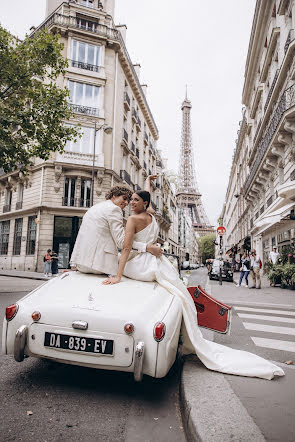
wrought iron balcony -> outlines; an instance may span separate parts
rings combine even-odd
[[[95,116],[99,116],[99,109],[82,105],[74,104],[70,104],[70,106],[74,112],[88,115]]]
[[[76,200],[76,206],[78,207],[82,207],[89,208],[90,206],[90,199],[78,198]]]
[[[255,134],[253,140],[253,144],[254,144],[258,134],[260,128],[262,123],[262,118],[261,118],[257,126]]]
[[[276,107],[270,117],[267,125],[263,132],[261,139],[258,145],[257,152],[253,165],[244,186],[243,193],[245,196],[260,166],[264,156],[268,149],[271,142],[273,136],[277,128],[280,123],[284,113],[295,105],[295,83],[292,86],[285,90],[278,103]]]
[[[100,66],[94,65],[87,63],[75,60],[71,60],[71,66],[74,67],[81,69],[88,70],[94,72],[99,72],[100,70]]]
[[[138,184],[134,184],[134,191],[136,192],[141,190],[141,188]]]
[[[130,98],[126,90],[124,93],[124,104],[127,109],[130,110]]]
[[[127,184],[131,185],[131,178],[129,174],[128,174],[126,170],[120,170],[120,175],[121,179],[127,183]]]
[[[128,135],[127,131],[123,128],[123,133],[122,137],[124,141],[126,141],[127,144],[128,142]]]
[[[284,52],[286,53],[288,49],[291,42],[292,41],[294,40],[294,29],[290,29],[288,34],[284,48]]]
[[[16,201],[16,205],[15,209],[18,210],[22,209],[22,204],[23,202],[22,201],[18,201],[17,203]]]
[[[267,107],[269,102],[277,80],[280,70],[281,69],[277,69],[273,80],[270,88],[268,94],[264,107],[264,111],[265,111]]]
[[[72,16],[68,16],[58,13],[54,13],[47,18],[37,29],[37,32],[45,28],[51,28],[55,26],[58,27],[62,27],[68,29],[80,29],[88,32],[97,34],[101,36],[106,37],[113,40],[119,40],[120,38],[119,33],[116,29],[110,28],[105,25],[100,24],[89,20],[82,20],[78,17]]]
[[[11,210],[11,204],[7,204],[9,205],[4,205],[3,208],[3,213],[10,212]]]
[[[62,198],[62,206],[75,207],[76,205],[76,203],[75,198],[63,197]]]

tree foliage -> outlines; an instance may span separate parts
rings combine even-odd
[[[215,256],[215,248],[214,241],[217,235],[213,234],[209,234],[198,238],[199,253],[199,257],[200,255],[203,264],[205,264],[206,260],[207,259],[216,257]]]
[[[71,117],[72,111],[68,105],[68,90],[57,86],[56,81],[60,75],[64,75],[67,65],[67,61],[62,55],[63,44],[60,43],[58,35],[52,35],[49,31],[44,30],[36,34],[31,38],[27,37],[24,41],[20,41],[15,38],[0,25],[0,162],[0,166],[6,172],[19,168],[24,169],[30,164],[32,157],[38,157],[45,160],[49,158],[51,152],[57,151],[62,152],[67,140],[74,139],[77,135],[77,130],[69,126],[65,126],[64,121]]]

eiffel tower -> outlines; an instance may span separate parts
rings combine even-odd
[[[209,220],[205,212],[201,199],[201,195],[198,189],[194,164],[194,158],[192,146],[191,126],[190,113],[192,106],[187,97],[187,92],[181,108],[183,114],[182,119],[181,152],[180,151],[179,171],[178,173],[180,180],[177,190],[177,198],[178,206],[187,211],[191,217],[194,230],[201,236],[215,232],[214,228],[210,225]]]

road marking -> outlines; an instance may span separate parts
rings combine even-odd
[[[259,308],[259,309],[247,307],[244,307],[234,306],[235,310],[246,311],[262,313],[270,313],[287,315],[291,316],[295,316],[295,311],[277,310]]]
[[[243,322],[244,327],[249,330],[253,330],[267,332],[274,333],[291,335],[295,335],[295,328],[285,327],[274,326],[262,324]]]
[[[241,318],[251,319],[260,320],[264,320],[269,321],[278,322],[295,323],[295,318],[289,318],[273,316],[259,315],[242,313],[238,313],[238,316]]]
[[[286,351],[293,352],[295,353],[295,344],[294,342],[278,340],[273,339],[269,339],[257,337],[251,337],[256,346],[267,348],[270,348],[278,350],[282,350]]]
[[[268,307],[272,307],[272,306],[280,308],[281,307],[288,307],[295,308],[294,304],[283,304],[271,303],[251,302],[239,301],[235,301],[235,304],[240,305],[257,306]]]

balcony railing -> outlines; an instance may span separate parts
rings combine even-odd
[[[3,213],[10,212],[11,210],[11,204],[7,204],[9,205],[4,205],[3,208]]]
[[[268,94],[264,107],[264,111],[265,111],[267,107],[269,102],[277,80],[280,70],[281,69],[277,69],[273,80],[270,88]]]
[[[139,150],[140,149],[136,148],[136,153],[135,151],[136,154],[136,156],[139,160]]]
[[[125,181],[127,184],[131,185],[131,180],[130,176],[127,172],[127,171],[124,170],[120,170],[120,175],[121,179]]]
[[[71,198],[67,197],[62,197],[62,206],[75,207],[76,205],[76,203],[75,198],[69,197]]]
[[[89,208],[90,206],[90,199],[78,198],[76,200],[76,206],[79,207],[84,207]]]
[[[284,52],[286,53],[288,49],[291,42],[292,41],[294,40],[294,29],[290,29],[288,34],[284,48]]]
[[[123,128],[123,136],[122,134],[123,140],[125,140],[127,144],[128,142],[128,135],[127,131]]]
[[[18,201],[17,203],[16,201],[16,205],[15,209],[18,210],[22,209],[22,201]]]
[[[127,92],[125,90],[124,95],[124,103],[128,105],[127,106],[130,110],[130,98]]]
[[[263,133],[257,149],[257,154],[252,167],[249,175],[245,183],[243,191],[244,196],[246,194],[253,180],[267,150],[271,142],[273,136],[278,126],[281,121],[283,114],[289,109],[295,105],[295,83],[292,86],[285,90],[278,103],[275,109],[271,115],[267,125]]]
[[[257,126],[255,134],[253,140],[253,144],[254,144],[258,134],[260,128],[262,123],[262,118],[261,118]]]
[[[113,40],[119,40],[119,34],[117,30],[98,23],[87,20],[83,20],[83,22],[80,18],[73,16],[68,16],[58,13],[54,13],[37,28],[37,31],[47,28],[54,25],[64,27],[62,28],[77,29],[82,29],[82,30],[97,34],[101,36],[109,38]]]
[[[71,66],[74,67],[81,69],[82,69],[94,72],[99,72],[100,70],[100,66],[94,65],[87,63],[79,61],[73,60],[71,60]]]
[[[71,109],[75,112],[78,113],[94,116],[99,116],[99,109],[82,105],[74,104],[70,104]]]
[[[134,107],[132,109],[132,117],[134,120],[136,124],[137,121],[137,113]]]
[[[135,154],[136,150],[135,145],[133,141],[131,141],[131,149]]]

